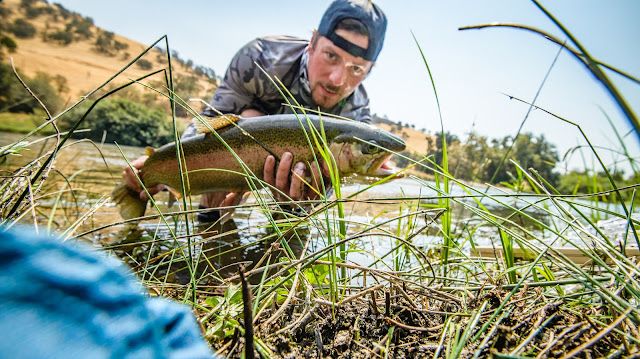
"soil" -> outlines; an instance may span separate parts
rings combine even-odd
[[[456,328],[461,336],[472,317],[461,313],[472,313],[480,309],[486,300],[486,305],[478,322],[469,334],[472,339],[492,316],[494,312],[507,296],[508,291],[492,290],[469,301],[465,308],[451,298],[446,301],[432,299],[438,293],[431,293],[427,296],[414,291],[407,295],[390,295],[389,313],[385,313],[385,300],[377,300],[377,311],[373,306],[370,295],[334,308],[326,304],[305,305],[303,300],[290,307],[270,325],[264,325],[277,310],[273,308],[266,311],[257,319],[256,334],[272,351],[271,358],[433,358],[437,351],[442,356],[455,349],[455,343],[451,340]],[[476,341],[469,340],[462,344],[459,357],[470,358],[477,353],[479,358],[505,354],[510,357],[537,356],[541,358],[562,356],[576,350],[575,356],[585,358],[622,354],[623,343],[620,336],[611,331],[598,340],[592,340],[603,328],[588,317],[598,314],[595,307],[567,309],[562,301],[553,301],[543,295],[541,290],[525,289],[511,298],[502,312],[507,314],[497,326],[494,319]],[[241,358],[244,345],[242,338],[236,337],[222,343],[211,343],[218,348],[226,347],[220,354],[230,358]],[[448,297],[450,293],[439,293]]]

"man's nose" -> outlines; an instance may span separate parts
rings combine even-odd
[[[337,64],[336,66],[333,66],[332,70],[329,76],[329,79],[332,85],[337,86],[343,86],[346,80],[346,71],[345,67],[341,64]]]

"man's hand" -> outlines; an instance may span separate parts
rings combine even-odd
[[[124,168],[122,172],[122,176],[129,187],[134,190],[140,193],[140,198],[145,201],[149,199],[146,192],[143,189],[136,175],[139,177],[140,175],[140,169],[144,164],[148,157],[149,156],[143,156],[130,163],[131,167],[128,166]],[[159,186],[147,188],[147,190],[151,196],[152,196],[161,191],[166,187],[163,185],[157,185]]]
[[[264,167],[264,180],[279,191],[273,190],[274,198],[278,201],[285,201],[291,199],[295,201],[308,200],[314,200],[319,198],[322,191],[322,186],[323,178],[318,165],[314,161],[311,165],[311,187],[307,185],[303,179],[305,178],[305,173],[307,169],[305,164],[301,162],[296,163],[292,170],[294,156],[289,152],[285,152],[282,157],[280,162],[276,170],[276,161],[274,156],[270,155],[266,159]],[[282,193],[287,195],[283,197]]]

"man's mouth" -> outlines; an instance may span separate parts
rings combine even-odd
[[[323,84],[325,85],[321,85],[321,86],[325,92],[332,96],[338,96],[341,94],[340,89],[341,88],[329,85]]]

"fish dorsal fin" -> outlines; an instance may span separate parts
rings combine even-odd
[[[150,147],[147,146],[145,150],[145,154],[146,156],[150,156],[157,151],[154,148]]]
[[[201,116],[202,120],[204,121],[215,131],[228,126],[238,121],[240,117],[233,115],[224,115],[217,117],[211,117]],[[196,133],[207,133],[211,132],[209,128],[198,118],[194,118],[191,122],[195,125]]]

